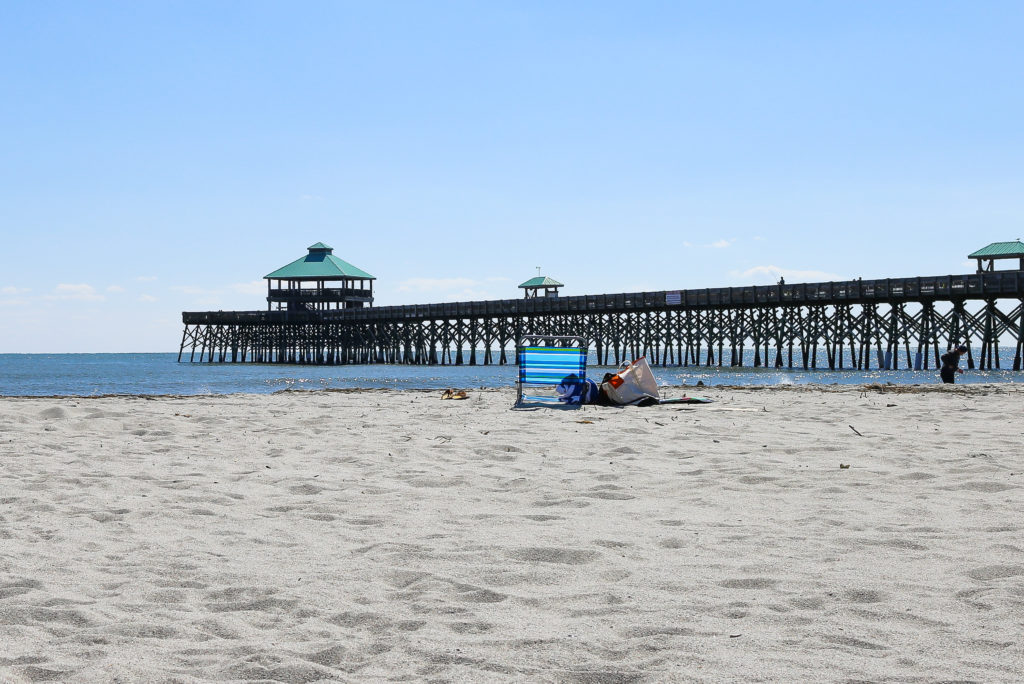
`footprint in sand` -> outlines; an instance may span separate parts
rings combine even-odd
[[[73,672],[51,669],[30,665],[19,669],[21,673],[29,682],[44,681],[68,681],[72,678]]]
[[[392,621],[380,613],[368,612],[342,612],[329,617],[327,621],[340,627],[367,631],[376,634],[382,634],[388,632],[392,627]]]
[[[3,617],[3,623],[8,624],[22,625],[55,624],[80,628],[93,626],[93,621],[83,613],[78,610],[40,607],[27,607],[25,608],[12,608],[5,611]]]
[[[316,664],[328,667],[336,667],[351,662],[360,660],[360,655],[352,652],[341,645],[336,645],[331,647],[304,655],[303,659]]]
[[[1012,485],[999,482],[975,481],[970,481],[964,483],[942,488],[948,490],[963,491],[965,490],[986,493],[997,493],[1018,488],[1016,485]]]
[[[887,646],[868,641],[846,636],[827,636],[823,638],[826,642],[842,646],[847,646],[860,649],[869,650],[887,650]]]
[[[309,484],[303,484],[289,487],[289,492],[298,495],[316,495],[323,491],[323,488]]]
[[[461,476],[447,477],[422,477],[409,480],[409,485],[418,488],[446,488],[450,487],[461,486],[465,484],[465,480]]]
[[[448,628],[452,631],[459,634],[485,634],[492,631],[495,627],[492,623],[480,621],[472,622],[467,621],[465,622],[456,622],[448,624]]]
[[[885,600],[885,594],[881,591],[866,589],[858,589],[845,592],[846,599],[851,602],[864,604],[871,603],[878,603]]]
[[[508,597],[507,595],[484,588],[465,584],[453,584],[458,600],[474,603],[499,603],[505,601]]]
[[[209,612],[218,613],[251,611],[279,613],[292,610],[299,602],[294,599],[281,599],[274,596],[275,591],[269,591],[259,587],[229,587],[224,589],[207,592],[207,601],[206,608]]]
[[[396,589],[407,589],[413,585],[421,581],[431,577],[430,573],[418,571],[404,570],[398,570],[393,572],[388,576],[387,581],[390,586]]]
[[[417,631],[428,624],[423,620],[404,620],[402,621],[396,622],[394,626],[398,631],[411,632]]]
[[[966,572],[969,578],[979,581],[985,581],[1002,579],[1024,575],[1024,566],[1014,565],[990,565],[976,568]]]
[[[745,484],[751,484],[755,485],[775,482],[779,478],[770,476],[759,476],[749,475],[740,477],[738,481]]]
[[[609,491],[608,484],[593,488],[591,491],[580,494],[585,497],[609,500],[630,500],[637,497],[621,491]],[[620,489],[616,487],[615,489]]]
[[[330,681],[336,679],[336,671],[312,664],[292,661],[279,664],[266,664],[248,662],[252,656],[221,670],[217,678],[236,680],[288,682],[303,682]]]
[[[789,602],[794,608],[804,610],[821,610],[825,605],[824,599],[817,597],[801,597],[790,599]]]
[[[362,517],[354,518],[347,520],[348,524],[358,527],[379,527],[384,525],[387,521],[385,517],[371,515]]]
[[[130,623],[128,624],[116,625],[105,630],[105,634],[134,638],[159,639],[171,639],[180,636],[180,632],[170,626],[147,623]]]
[[[536,562],[575,565],[583,564],[598,558],[600,554],[594,551],[555,547],[527,547],[510,552],[509,556],[514,559],[526,562]]]
[[[696,633],[693,629],[676,626],[646,626],[642,627],[635,627],[624,630],[619,633],[626,638],[645,638],[663,636],[692,636]]]
[[[11,582],[0,584],[0,600],[32,592],[43,587],[42,583],[37,580],[27,579],[22,579]]]
[[[756,577],[754,578],[743,578],[729,579],[719,582],[719,586],[732,589],[766,589],[773,588],[778,582],[778,580],[767,578]]]

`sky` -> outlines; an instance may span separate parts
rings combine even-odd
[[[0,352],[164,352],[179,348],[182,311],[266,309],[264,275],[304,255],[308,246],[322,240],[340,257],[375,276],[376,305],[520,297],[517,284],[541,272],[565,283],[563,295],[811,281],[974,272],[965,255],[991,242],[1024,238],[1024,3],[1016,2],[387,2],[135,2],[10,0],[0,13]]]

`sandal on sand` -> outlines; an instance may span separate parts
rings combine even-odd
[[[458,390],[451,395],[451,398],[457,400],[463,400],[468,398],[467,392],[463,390]]]
[[[452,399],[454,394],[454,390],[450,389],[445,389],[441,396],[441,399],[445,400],[446,399]]]

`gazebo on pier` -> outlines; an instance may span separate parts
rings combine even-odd
[[[558,288],[563,287],[563,284],[549,277],[539,275],[522,283],[518,287],[524,290],[525,299],[544,297],[558,297]],[[541,295],[542,288],[544,292]]]
[[[308,310],[312,311],[372,306],[373,298],[372,288],[375,277],[333,255],[333,248],[323,243],[319,242],[309,247],[307,255],[265,276],[268,284],[268,310],[288,310]]]
[[[978,267],[977,272],[995,271],[994,262],[998,259],[1019,259],[1019,265],[1017,270],[1024,270],[1024,244],[1019,239],[1009,242],[999,242],[993,243],[968,255],[968,258],[976,259]],[[986,260],[988,264],[983,264]]]

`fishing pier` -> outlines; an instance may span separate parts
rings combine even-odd
[[[372,276],[333,256],[331,248],[317,242],[308,256],[268,275],[268,311],[185,312],[178,361],[233,363],[484,365],[514,363],[517,340],[529,335],[580,336],[588,338],[600,364],[608,365],[644,355],[652,365],[703,366],[757,366],[812,369],[938,369],[940,355],[953,345],[968,345],[968,368],[1021,370],[1024,351],[1024,244],[1017,242],[993,244],[969,256],[978,260],[978,272],[972,274],[572,296],[559,296],[557,281],[545,278],[524,283],[525,298],[381,307],[372,306]],[[1019,259],[1020,269],[994,270],[996,259]],[[1013,358],[1000,358],[1000,343],[1009,340]]]

